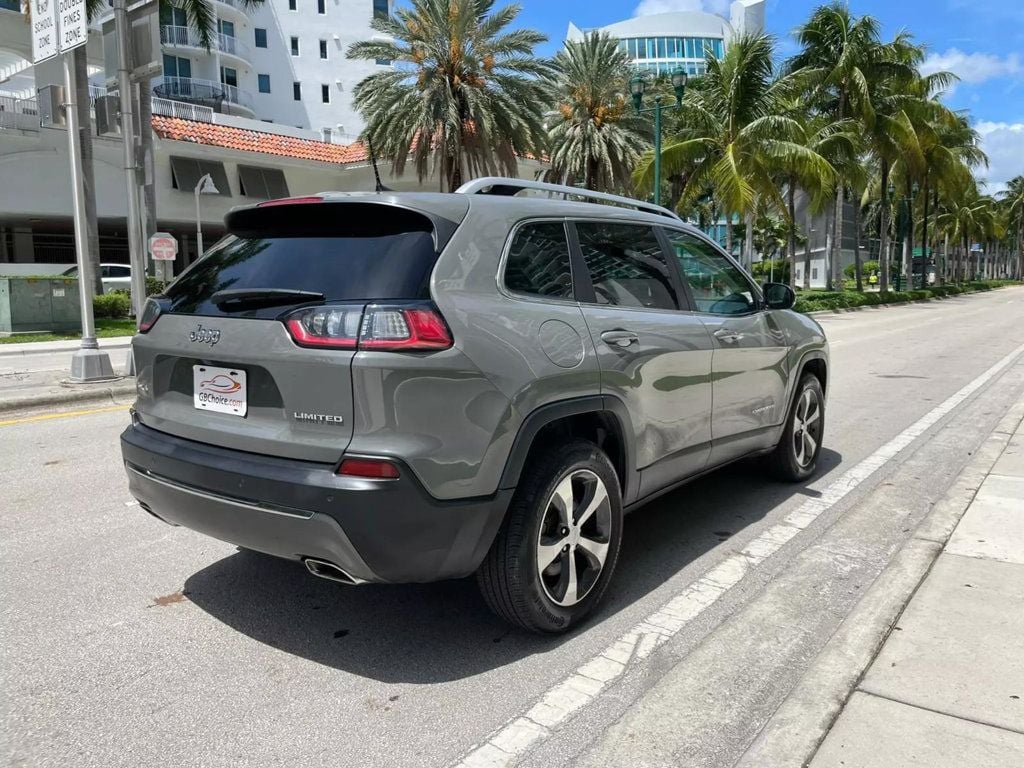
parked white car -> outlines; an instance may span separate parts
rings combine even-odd
[[[101,263],[101,277],[104,293],[119,290],[130,291],[131,285],[131,269],[130,265],[111,263]],[[64,271],[63,275],[69,277],[78,277],[78,269],[77,264]]]

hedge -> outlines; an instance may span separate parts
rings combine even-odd
[[[93,314],[95,318],[107,318],[116,319],[128,316],[130,309],[130,298],[127,292],[116,291],[93,297]]]
[[[1008,285],[1020,284],[1020,281],[1006,280],[971,281],[960,285],[931,286],[925,289],[884,293],[876,292],[859,293],[854,291],[808,291],[800,293],[794,307],[796,311],[804,313],[826,310],[836,310],[862,306],[899,303],[943,297],[965,293],[990,290]]]

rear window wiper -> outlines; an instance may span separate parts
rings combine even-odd
[[[235,289],[218,291],[211,296],[210,301],[222,309],[226,305],[249,306],[260,306],[264,307],[278,305],[317,302],[323,302],[326,298],[324,294],[319,292],[290,289],[257,289]]]

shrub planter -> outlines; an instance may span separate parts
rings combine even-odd
[[[54,331],[71,331],[80,330],[80,304],[76,279],[53,277],[24,277],[0,276],[0,335],[7,336],[14,334]]]

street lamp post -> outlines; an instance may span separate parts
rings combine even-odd
[[[642,103],[647,84],[643,76],[638,74],[630,80],[629,86],[635,109],[638,114],[649,113],[654,113],[654,204],[661,205],[661,168],[662,126],[661,119],[663,103],[660,95],[656,97],[654,107],[642,108]],[[688,78],[686,72],[681,68],[677,68],[671,73],[670,78],[676,98],[676,107],[680,109]]]
[[[919,190],[919,185],[915,180],[908,190],[908,196],[903,198],[904,207],[906,212],[905,222],[904,245],[905,266],[907,273],[907,290],[914,290],[914,259],[913,255],[914,225],[914,218],[913,205]]]
[[[213,182],[211,175],[208,173],[201,177],[195,187],[196,222],[197,244],[197,258],[203,256],[203,239],[201,223],[200,194],[220,194]]]

